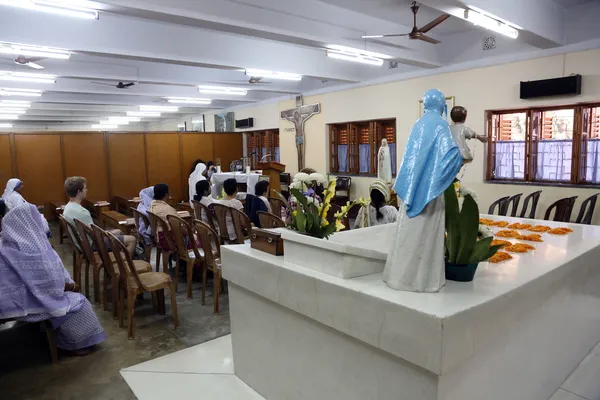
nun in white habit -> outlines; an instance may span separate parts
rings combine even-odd
[[[206,180],[206,177],[203,175],[207,168],[205,164],[200,162],[195,167],[194,171],[190,175],[188,180],[189,188],[189,198],[190,200],[194,199],[194,195],[196,194],[196,183],[203,180]]]
[[[6,206],[9,210],[15,208],[20,205],[28,203],[26,201],[20,193],[23,187],[23,182],[17,178],[13,178],[8,180],[2,199],[5,202]]]

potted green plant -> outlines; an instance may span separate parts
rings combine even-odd
[[[470,194],[464,195],[462,209],[459,205],[455,184],[451,184],[444,193],[445,203],[445,225],[446,229],[445,252],[445,267],[446,279],[463,282],[472,281],[479,263],[491,258],[502,246],[490,246],[494,237],[479,238],[479,212],[477,203]]]

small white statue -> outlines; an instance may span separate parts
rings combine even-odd
[[[384,137],[381,142],[381,146],[378,151],[378,178],[389,184],[392,182],[392,173],[390,152],[387,141]]]

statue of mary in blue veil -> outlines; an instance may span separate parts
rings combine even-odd
[[[425,93],[423,100],[424,114],[415,124],[411,132],[394,188],[399,197],[399,215],[394,231],[394,236],[384,271],[383,279],[392,289],[421,292],[437,292],[445,285],[444,262],[444,245],[445,225],[444,192],[453,182],[462,164],[462,160],[459,149],[453,138],[448,122],[441,116],[446,106],[445,96],[438,90],[430,90]]]

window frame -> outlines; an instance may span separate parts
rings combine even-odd
[[[587,102],[583,103],[567,104],[552,106],[546,106],[501,110],[486,110],[486,134],[488,141],[486,148],[485,173],[485,183],[518,184],[545,186],[580,187],[585,188],[600,188],[600,182],[589,182],[585,181],[586,175],[587,158],[583,150],[589,139],[594,139],[591,135],[593,127],[593,108],[600,108],[600,102]],[[544,113],[550,111],[573,109],[573,121],[571,165],[570,181],[536,179],[538,154],[536,150],[538,141],[533,131],[537,129],[535,125],[536,114],[540,116],[540,120]],[[498,131],[499,127],[494,127],[494,117],[503,115],[525,113],[526,117],[524,179],[500,178],[494,177],[496,154],[494,135],[494,128]],[[586,123],[584,116],[587,109],[590,120]]]
[[[264,129],[266,130],[248,131],[244,132],[246,139],[247,155],[251,169],[254,170],[262,157],[268,154],[272,155],[271,160],[275,162],[275,149],[279,141],[279,129]],[[267,154],[262,154],[262,149],[266,147]]]
[[[378,164],[377,161],[377,155],[382,138],[386,138],[386,127],[393,129],[393,136],[394,140],[393,144],[397,144],[397,135],[396,118],[383,118],[381,119],[367,120],[346,122],[332,123],[327,124],[329,151],[329,174],[362,177],[376,177]],[[343,144],[341,138],[342,132],[345,130],[347,137],[347,172],[339,171],[338,146]],[[360,172],[360,144],[369,144],[369,172]],[[361,133],[366,127],[369,131],[368,136],[368,143],[361,143]],[[392,171],[394,177],[397,171]],[[398,157],[395,153],[392,157]]]

